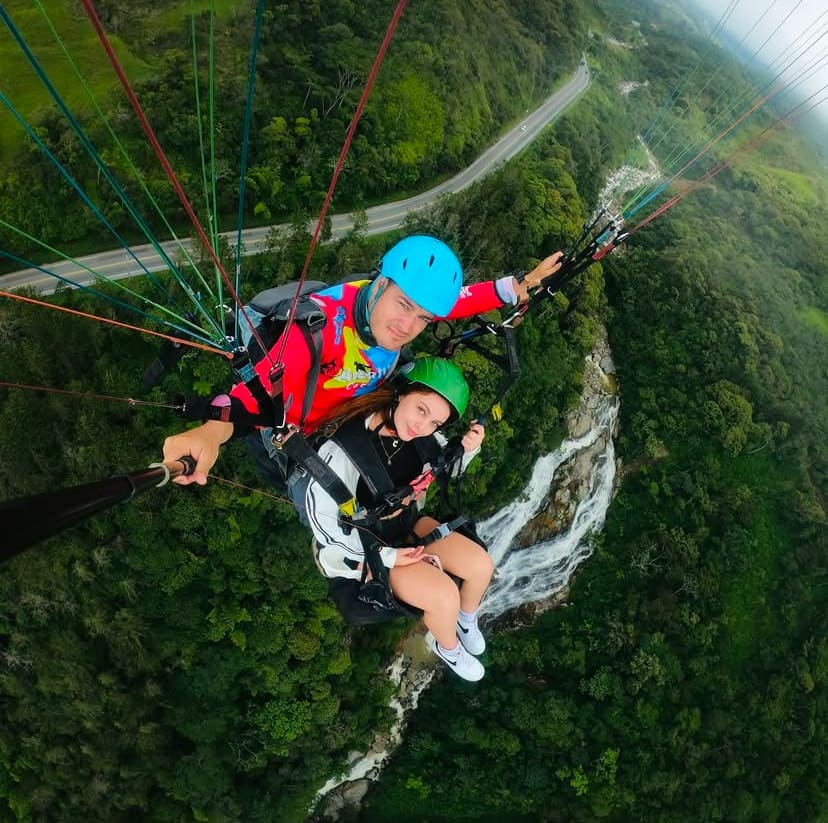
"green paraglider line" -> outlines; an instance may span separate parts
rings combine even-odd
[[[145,222],[133,205],[122,188],[101,158],[95,147],[88,138],[46,74],[36,57],[2,5],[0,5],[0,15],[15,40],[18,44],[37,75],[81,141],[84,147],[118,196],[125,207],[133,217],[171,271],[175,271],[175,266],[158,242]],[[181,279],[182,287],[217,333],[221,333],[213,318],[208,314],[191,288]],[[3,101],[8,106],[12,106],[5,96]],[[45,151],[45,147],[38,137],[39,144]],[[148,275],[149,271],[140,263]],[[153,282],[160,287],[156,280],[152,278]],[[33,130],[27,129],[31,134]],[[138,260],[132,253],[133,258]]]
[[[44,154],[52,163],[104,226],[113,234],[127,254],[133,258],[137,264],[160,291],[165,292],[160,283],[134,253],[126,242],[75,180],[51,151],[46,146],[34,130],[17,111],[5,94],[0,89],[0,101],[6,106],[13,116]]]
[[[791,90],[818,71],[821,63],[827,58],[820,56],[816,57],[817,65],[812,64],[802,70],[790,81],[775,90],[767,91],[773,84],[794,62],[800,58],[801,54],[792,59],[761,91],[768,92],[755,100],[749,109],[715,137],[710,139],[698,152],[667,180],[661,183],[632,209],[625,209],[623,213],[626,220],[634,215],[661,193],[679,176],[693,165],[721,140],[729,134],[747,118],[760,108],[769,100],[783,92]]]
[[[164,224],[173,240],[177,243],[183,254],[211,298],[215,298],[190,254],[185,243],[178,237],[156,200],[147,186],[141,174],[134,164],[125,148],[113,130],[106,116],[101,109],[94,95],[54,26],[46,10],[40,0],[35,0],[36,5],[43,16],[53,36],[82,86],[98,115],[144,193]],[[173,268],[172,273],[178,278],[179,273]]]
[[[661,106],[641,138],[645,145],[654,131],[658,128],[665,117],[674,107],[682,92],[698,69],[701,64],[702,57],[698,56],[695,64],[685,72],[679,84],[673,87],[668,100]],[[740,0],[732,0],[722,13],[719,19],[706,39],[711,40],[718,31],[722,29]],[[631,172],[627,172],[618,183],[617,189],[621,189]],[[622,165],[631,167],[633,162],[632,156],[628,154],[628,158]]]
[[[206,250],[217,267],[235,302],[241,306],[241,301],[223,267],[215,249],[211,244],[156,136],[115,52],[98,15],[90,0],[80,0],[91,23],[145,133],[171,184]],[[265,353],[265,357],[271,366],[275,366],[263,341],[247,312],[242,309],[242,314],[251,332],[253,338]]]
[[[76,288],[89,293],[112,304],[138,314],[145,318],[210,344],[212,349],[215,341],[194,332],[190,329],[182,328],[168,320],[164,320],[111,296],[98,291],[91,287],[78,283],[0,248],[0,255],[24,267],[34,269]],[[104,318],[97,317],[103,322],[109,322]],[[0,292],[6,296],[11,293]],[[139,330],[139,327],[131,327]]]
[[[207,344],[195,342],[191,339],[182,339],[147,328],[143,328],[112,319],[99,316],[33,298],[17,293],[8,292],[0,289],[0,296],[21,302],[46,308],[52,310],[63,312],[109,325],[132,330],[140,333],[165,339],[174,343],[217,354],[227,359],[231,359],[233,355],[229,352],[215,348],[211,341]],[[0,250],[0,255],[6,254]],[[184,333],[189,335],[189,331]]]
[[[208,212],[209,226],[213,246],[218,252],[219,246],[218,213],[216,183],[217,179],[216,162],[215,129],[215,0],[211,0],[210,13],[209,58],[209,75],[208,80],[209,102],[209,125],[210,147],[211,179],[212,209]],[[221,277],[220,273],[216,267],[215,274],[219,295],[219,302],[223,303]]]
[[[204,332],[200,327],[165,307],[153,301],[144,295],[140,295],[118,281],[105,276],[87,266],[80,261],[71,257],[0,218],[0,225],[13,232],[38,245],[42,248],[74,264],[100,280],[104,281],[140,300],[180,322],[191,326],[195,333],[200,335]],[[41,269],[50,275],[77,288],[85,289],[86,287],[68,278],[63,278],[51,272]],[[142,313],[139,309],[133,307],[128,304],[117,301],[120,305]],[[145,316],[162,323],[167,322],[146,313]],[[104,298],[113,302],[107,295],[95,292]],[[169,324],[171,328],[181,329],[177,326]]]
[[[258,0],[254,33],[251,49],[250,64],[248,75],[248,86],[244,122],[240,168],[239,201],[237,224],[237,234],[235,256],[235,286],[237,293],[240,292],[243,217],[248,153],[252,115],[252,107],[255,82],[256,62],[264,8],[264,0]],[[238,308],[236,307],[234,328],[238,328]]]
[[[205,212],[209,217],[211,210],[208,189],[203,131],[203,127],[199,83],[197,40],[195,17],[194,0],[190,0],[191,14],[191,35],[192,47],[194,92],[196,107],[196,115],[198,127],[199,150],[205,206]],[[226,328],[223,307],[223,293],[221,279],[216,271],[218,296],[217,303],[221,319],[222,330],[226,337]]]
[[[727,117],[731,113],[750,97],[751,91],[742,93],[737,101],[729,106],[727,110],[711,121],[705,116],[706,131],[713,130],[723,117]],[[692,139],[683,148],[675,149],[662,166],[668,172],[674,165],[691,150],[696,141]],[[711,82],[720,74],[722,67],[718,65],[690,101],[688,108],[698,101]],[[773,0],[770,4],[738,42],[736,48],[740,47],[770,11],[778,0]],[[667,129],[661,136],[656,144],[648,147],[654,152],[673,130],[683,115],[682,113]],[[755,51],[748,59],[750,63],[762,50],[787,19],[787,16]],[[703,116],[707,115],[716,108],[719,102],[729,89],[725,88],[714,101],[703,112]]]

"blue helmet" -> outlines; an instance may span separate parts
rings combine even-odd
[[[459,260],[449,246],[437,238],[423,235],[414,235],[403,239],[386,252],[380,263],[380,273],[398,286],[410,300],[437,317],[445,317],[451,312],[459,296],[463,283],[463,271]]]

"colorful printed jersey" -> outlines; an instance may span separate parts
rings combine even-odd
[[[304,432],[309,435],[345,401],[376,389],[392,374],[399,357],[399,351],[369,345],[359,337],[354,324],[354,306],[357,290],[370,281],[364,280],[330,287],[311,296],[325,314],[327,321],[322,332],[322,351],[319,376],[311,408],[304,423]],[[287,422],[297,425],[300,421],[304,394],[311,365],[311,354],[301,331],[293,324],[290,329],[284,356],[283,390]],[[447,319],[458,319],[500,308],[503,304],[496,292],[494,282],[490,281],[464,287],[453,310]],[[257,403],[244,384],[239,382],[229,393],[240,400],[249,411],[257,412]],[[264,357],[254,368],[267,389],[270,362]],[[279,340],[270,350],[271,359],[275,362],[281,344]]]

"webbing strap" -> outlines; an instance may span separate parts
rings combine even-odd
[[[280,443],[280,448],[289,458],[306,470],[335,501],[343,515],[351,517],[356,513],[357,507],[356,499],[347,488],[343,482],[330,467],[308,443],[306,439],[299,432],[295,432]]]
[[[372,578],[388,586],[388,571],[383,562],[380,552],[380,543],[372,536],[361,533],[365,558],[365,562],[363,565],[362,578],[361,582],[366,582],[368,570]]]
[[[436,541],[446,537],[470,521],[466,516],[461,515],[446,523],[444,523],[435,528],[421,539],[420,545],[427,546]]]
[[[364,420],[360,417],[352,420],[339,428],[332,437],[333,441],[343,449],[356,468],[372,496],[379,499],[394,490],[394,484],[387,467],[384,456],[379,455],[379,439],[374,437],[366,430]]]

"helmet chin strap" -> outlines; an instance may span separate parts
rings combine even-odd
[[[383,278],[382,285],[378,282],[380,278],[376,278],[370,285],[362,287],[367,290],[363,293],[360,289],[355,307],[355,321],[360,336],[371,345],[376,345],[376,340],[370,326],[370,320],[372,312],[384,292],[388,282],[387,278]]]
[[[380,276],[372,282],[369,292],[367,304],[367,317],[369,321],[372,312],[380,298],[384,292],[389,282],[387,278]]]

